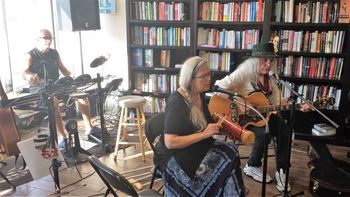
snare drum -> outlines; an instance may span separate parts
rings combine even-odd
[[[91,81],[91,76],[88,74],[83,74],[79,76],[74,79],[74,84],[79,86],[84,85],[85,85]]]

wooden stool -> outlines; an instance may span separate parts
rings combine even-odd
[[[128,95],[130,96],[124,96],[119,98],[118,103],[121,108],[121,112],[120,117],[118,128],[114,155],[114,159],[116,160],[118,152],[119,145],[126,145],[130,144],[135,145],[140,145],[142,156],[143,161],[145,161],[144,140],[144,136],[143,127],[145,123],[145,117],[143,107],[147,101],[144,97],[140,96]],[[128,136],[139,136],[139,141],[137,142],[128,141]],[[128,128],[137,126],[137,133],[128,133]],[[129,117],[129,110],[131,109],[137,110],[136,111],[135,117]]]

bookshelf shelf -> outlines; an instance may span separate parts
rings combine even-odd
[[[271,22],[271,27],[273,28],[290,29],[290,28],[295,29],[310,29],[308,28],[323,30],[328,30],[332,29],[337,30],[341,29],[345,30],[348,28],[348,24],[344,23],[298,23],[290,22],[286,23],[278,22]]]
[[[173,27],[190,26],[191,22],[192,21],[187,20],[183,21],[174,21],[168,20],[164,21],[150,20],[131,20],[128,22],[135,25],[152,26],[156,26]]]
[[[130,48],[134,48],[151,49],[164,49],[181,50],[192,50],[192,47],[190,46],[156,46],[144,45],[134,44],[130,44],[129,46]]]
[[[336,106],[321,110],[340,126],[337,130],[336,135],[331,137],[320,137],[311,135],[311,128],[304,127],[302,132],[296,131],[296,137],[300,139],[311,141],[313,140],[340,145],[346,145],[346,139],[350,140],[350,132],[344,129],[344,122],[350,102],[348,97],[350,84],[346,79],[350,77],[350,62],[349,58],[350,34],[350,23],[338,23],[339,10],[333,8],[339,6],[340,0],[326,1],[303,0],[287,1],[285,5],[278,0],[274,0],[266,12],[271,13],[267,19],[270,21],[266,29],[269,39],[265,41],[271,40],[274,36],[278,35],[280,39],[279,53],[282,57],[279,61],[279,75],[281,79],[292,83],[297,91],[305,96],[309,95],[308,101],[319,96],[330,96],[336,98]],[[324,118],[315,113],[311,113],[306,117],[312,124],[326,122]],[[296,121],[302,121],[302,117],[297,117]],[[311,65],[314,66],[311,70]],[[292,71],[293,75],[289,72]]]
[[[194,11],[193,6],[194,2],[191,0],[163,0],[159,1],[147,0],[126,0],[127,11],[126,15],[127,29],[127,42],[129,69],[129,79],[130,89],[132,93],[146,97],[147,102],[145,109],[145,113],[151,114],[163,111],[165,107],[166,99],[172,91],[177,89],[178,74],[180,69],[174,66],[181,64],[184,60],[193,55],[194,35],[193,31]]]
[[[344,53],[337,54],[335,53],[319,53],[305,52],[301,52],[285,51],[281,51],[280,50],[279,55],[286,56],[290,55],[295,56],[300,56],[317,57],[335,57],[339,58],[341,57],[345,58],[346,56],[346,54]]]
[[[172,68],[156,67],[151,67],[153,68],[146,67],[142,67],[132,66],[131,69],[133,69],[135,71],[149,73],[163,73],[167,74],[166,73],[176,74],[181,70],[178,68]]]
[[[281,75],[280,78],[287,81],[301,83],[321,84],[327,84],[331,85],[340,86],[342,84],[342,80],[325,79],[321,78],[315,78],[303,77],[299,77],[289,76]]]
[[[263,23],[261,22],[230,22],[224,21],[226,22],[220,21],[202,21],[202,20],[197,22],[197,25],[200,26],[207,27],[205,26],[218,27],[224,28],[228,27],[232,28],[232,25],[236,26],[235,27],[235,29],[241,29],[243,28],[246,29],[248,25],[250,27],[248,28],[261,29],[262,29]]]

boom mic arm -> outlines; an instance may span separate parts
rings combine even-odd
[[[213,88],[213,92],[219,92],[224,93],[232,97],[236,97],[241,95],[239,94],[226,89],[220,87],[216,85],[214,85]]]

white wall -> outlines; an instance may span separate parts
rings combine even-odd
[[[95,31],[89,31],[81,32],[83,51],[84,72],[91,74],[94,78],[96,72],[102,73],[103,76],[110,75],[114,75],[119,78],[119,77],[123,77],[123,82],[122,87],[127,90],[128,80],[128,64],[126,28],[126,17],[125,0],[116,0],[117,4],[117,10],[115,14],[100,14],[101,30]],[[111,55],[109,60],[101,67],[94,68],[90,68],[90,64],[98,55],[109,54]]]

